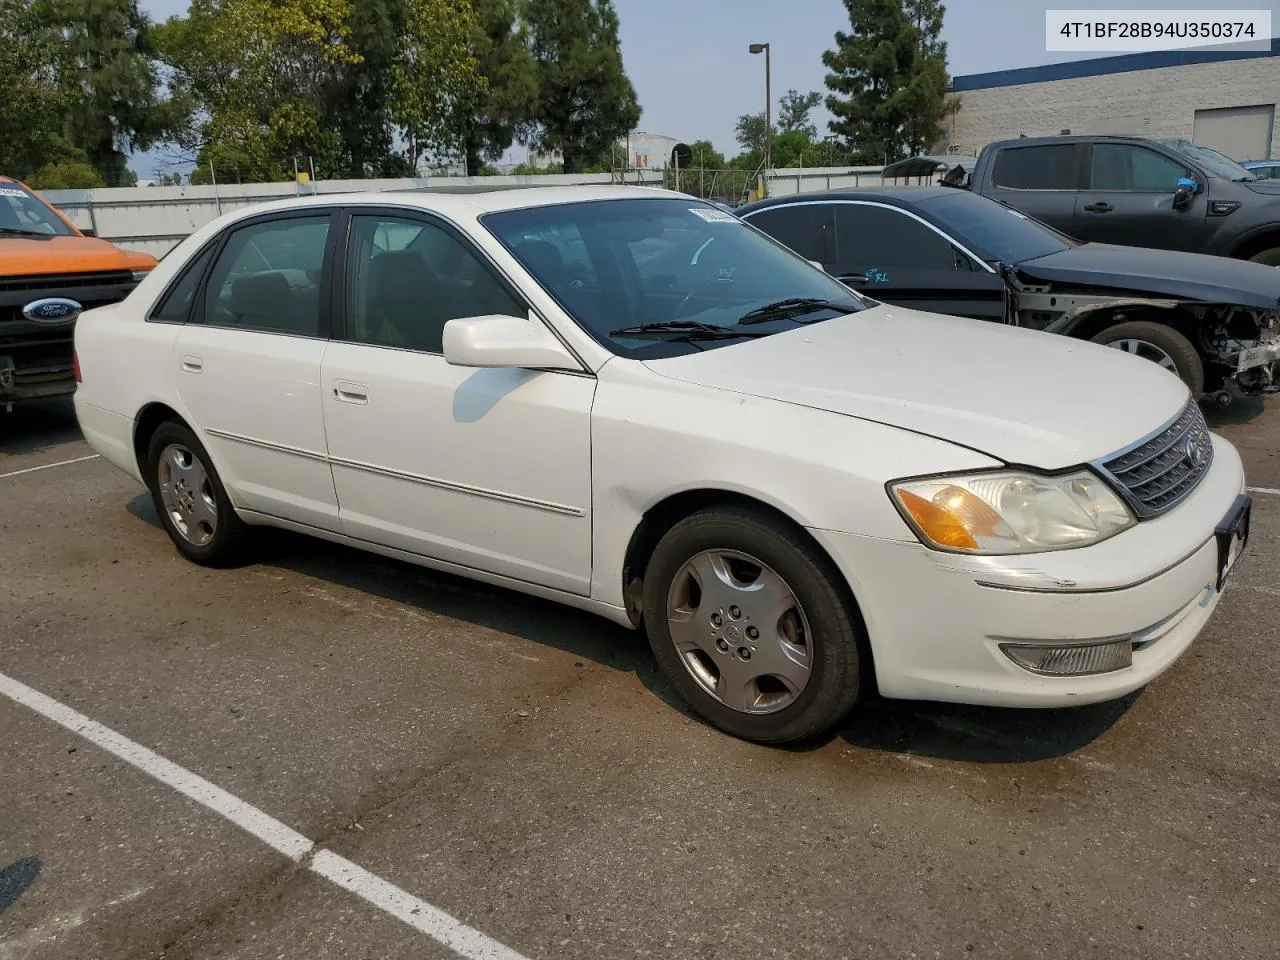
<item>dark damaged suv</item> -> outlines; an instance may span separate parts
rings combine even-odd
[[[148,254],[125,251],[77,229],[68,219],[16,180],[0,176],[0,412],[10,411],[15,403],[69,394],[75,390],[73,336],[77,317],[85,310],[121,301],[158,262]]]

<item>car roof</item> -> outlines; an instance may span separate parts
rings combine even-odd
[[[737,212],[741,215],[771,207],[799,203],[826,202],[855,200],[880,202],[896,206],[907,207],[935,197],[954,194],[958,188],[935,186],[908,186],[892,187],[875,187],[835,189],[799,193],[757,201],[739,208]]]
[[[404,207],[474,218],[489,213],[569,203],[631,199],[654,199],[683,197],[691,202],[703,202],[692,197],[661,188],[607,185],[533,186],[463,192],[425,188],[417,190],[315,194],[307,197],[293,197],[254,205],[235,211],[247,217],[273,211],[337,205],[348,206],[374,205]]]

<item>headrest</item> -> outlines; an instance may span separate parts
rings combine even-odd
[[[271,272],[237,278],[233,281],[230,303],[231,313],[240,316],[268,316],[292,311],[292,287],[282,273]]]
[[[523,240],[514,246],[515,255],[524,262],[531,272],[543,279],[556,278],[563,268],[563,259],[558,248],[550,242],[530,239]]]

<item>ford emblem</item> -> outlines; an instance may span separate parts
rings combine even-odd
[[[83,310],[82,304],[70,299],[53,297],[36,300],[25,305],[22,310],[23,317],[35,323],[50,325],[68,323],[76,319]]]

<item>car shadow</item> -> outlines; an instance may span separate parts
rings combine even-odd
[[[1221,407],[1215,404],[1202,405],[1208,425],[1212,428],[1245,424],[1253,421],[1265,410],[1266,398],[1257,396],[1245,396],[1235,393],[1232,397],[1230,404],[1225,407]]]
[[[12,455],[37,453],[56,446],[82,439],[73,404],[69,398],[60,398],[17,406],[9,413],[0,412],[0,455]]]
[[[710,728],[690,710],[659,672],[643,633],[622,628],[598,616],[560,604],[290,532],[259,528],[251,562],[272,566],[439,615],[515,636],[635,676],[651,694],[684,716]],[[837,740],[862,749],[971,763],[1026,763],[1056,758],[1075,752],[1105,734],[1140,696],[1141,691],[1118,701],[1063,709],[1023,710],[921,702],[887,701],[872,694],[836,731],[817,739],[784,748],[798,753],[820,749]],[[141,494],[128,504],[129,513],[163,531],[149,495]]]
[[[41,870],[41,861],[35,857],[26,857],[18,860],[0,869],[0,914],[15,903],[21,896],[36,880]]]
[[[1074,753],[1101,737],[1117,723],[1141,696],[1141,690],[1115,701],[1057,709],[1023,709],[980,707],[946,703],[890,701],[876,698],[861,706],[837,736],[848,744],[869,750],[968,763],[1030,763],[1062,757]]]

